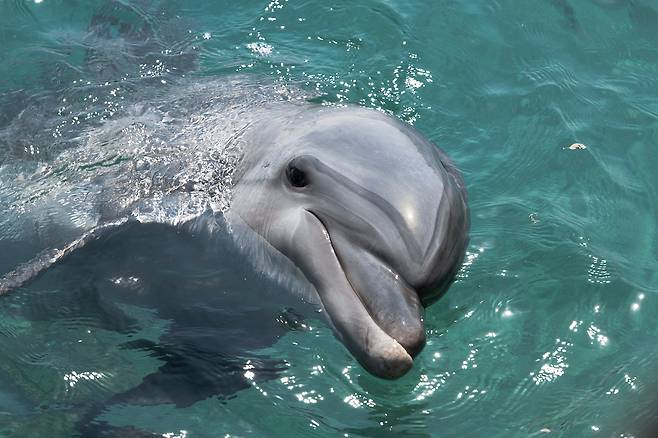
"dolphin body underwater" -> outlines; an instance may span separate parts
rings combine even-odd
[[[423,307],[432,303],[447,290],[461,264],[468,239],[469,220],[463,179],[445,154],[407,124],[378,111],[353,106],[331,107],[285,101],[263,103],[249,109],[250,115],[220,123],[225,114],[212,108],[214,99],[224,99],[229,86],[247,93],[239,80],[221,87],[212,81],[183,90],[181,100],[155,104],[167,112],[140,105],[122,119],[95,127],[85,134],[87,144],[61,153],[55,163],[20,177],[5,166],[5,188],[11,178],[27,185],[57,174],[59,184],[49,181],[46,191],[37,202],[29,191],[26,205],[14,200],[5,210],[12,212],[16,234],[52,245],[0,279],[0,294],[16,289],[101,236],[133,224],[163,224],[210,235],[226,227],[238,247],[249,254],[256,268],[302,291],[307,300],[321,306],[337,336],[368,371],[383,378],[398,378],[411,368],[414,356],[424,347]],[[170,108],[184,109],[186,101],[199,99],[206,115],[177,114],[174,122]],[[87,176],[82,168],[97,166],[108,170]],[[100,155],[79,148],[94,148],[106,146]],[[190,138],[200,132],[203,138]]]
[[[463,178],[446,155],[411,126],[379,111],[352,106],[333,107],[313,104],[295,92],[256,78],[236,77],[172,81],[164,87],[157,78],[101,87],[67,90],[66,98],[36,100],[0,120],[0,246],[7,256],[0,264],[0,296],[32,283],[44,286],[59,271],[81,280],[73,266],[91,263],[96,272],[111,264],[122,273],[133,272],[135,276],[111,277],[110,270],[81,277],[84,287],[63,282],[73,290],[27,310],[20,316],[35,320],[48,318],[54,306],[63,306],[97,319],[101,328],[132,334],[138,324],[114,301],[156,308],[159,315],[173,322],[157,342],[138,338],[123,347],[148,352],[164,364],[135,387],[119,393],[87,412],[77,425],[84,436],[104,433],[95,417],[111,405],[172,403],[182,407],[212,396],[228,397],[252,384],[243,377],[246,358],[260,380],[274,378],[282,368],[281,363],[253,353],[274,343],[285,330],[253,309],[272,306],[273,295],[243,294],[243,277],[251,290],[274,289],[276,305],[293,307],[292,320],[298,319],[296,302],[320,310],[332,331],[364,368],[383,379],[404,376],[425,344],[424,309],[444,294],[460,268],[468,241],[469,217]],[[215,250],[222,252],[218,275],[184,280],[165,269],[149,276],[140,267],[161,268],[168,250],[180,260],[203,258],[208,265]],[[117,295],[116,288],[129,290],[140,276],[139,293]],[[233,334],[234,325],[249,324],[248,337]],[[59,107],[57,118],[51,116],[54,103]],[[298,327],[285,316],[285,326]],[[154,244],[151,254],[143,250]]]

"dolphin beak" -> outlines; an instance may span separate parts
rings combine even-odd
[[[326,227],[315,214],[305,210],[302,218],[297,221],[293,237],[297,242],[302,241],[305,245],[290,245],[298,250],[293,255],[298,265],[317,290],[325,310],[337,336],[360,363],[371,373],[382,378],[395,379],[405,374],[413,365],[413,357],[424,347],[425,335],[423,323],[423,308],[417,293],[373,255],[344,241],[333,242]]]
[[[400,344],[411,357],[415,357],[423,348],[425,344],[424,309],[419,294],[403,278],[370,252],[353,244],[341,235],[331,236],[333,249],[354,292],[377,325]]]

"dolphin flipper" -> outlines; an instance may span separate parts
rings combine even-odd
[[[0,280],[0,295],[5,294],[21,287],[35,280],[41,274],[54,265],[60,262],[74,252],[99,238],[109,232],[120,228],[128,222],[129,218],[124,218],[116,221],[104,223],[93,228],[74,241],[61,248],[50,249],[42,251],[39,255],[6,274]]]
[[[220,400],[227,400],[238,392],[249,388],[255,384],[276,378],[286,367],[283,362],[253,355],[248,360],[230,355],[198,351],[185,351],[174,345],[165,346],[142,338],[125,344],[123,348],[137,349],[148,351],[150,355],[164,361],[163,365],[156,371],[144,377],[141,384],[122,393],[114,395],[107,401],[96,405],[86,411],[76,423],[76,429],[81,437],[162,437],[161,433],[141,429],[135,426],[123,427],[113,426],[100,417],[114,406],[150,406],[170,404],[180,408],[186,408],[201,400],[216,397]]]

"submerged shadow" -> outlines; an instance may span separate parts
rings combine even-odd
[[[211,397],[225,400],[256,382],[275,378],[286,367],[282,360],[267,357],[257,352],[272,345],[284,334],[296,326],[289,319],[303,319],[291,306],[305,312],[313,310],[268,278],[254,271],[249,261],[235,246],[226,232],[211,237],[196,237],[164,225],[135,224],[105,236],[73,254],[20,293],[25,296],[19,314],[28,320],[46,320],[61,317],[82,317],[95,327],[124,334],[127,340],[120,348],[144,352],[162,363],[158,370],[144,377],[141,383],[125,392],[80,408],[83,413],[76,425],[81,436],[150,436],[148,432],[135,427],[117,428],[99,419],[100,415],[115,405],[147,405],[170,404],[182,408]],[[158,341],[139,338],[143,323],[126,313],[125,308],[146,308],[168,324]]]

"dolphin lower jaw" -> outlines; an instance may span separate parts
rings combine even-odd
[[[420,298],[416,291],[400,276],[373,254],[351,244],[341,237],[337,237],[332,244],[338,260],[353,291],[376,324],[403,347],[413,359],[425,346],[424,311]]]
[[[335,241],[322,220],[312,211],[306,210],[304,226],[315,229],[313,234],[321,236],[322,248],[314,250],[305,263],[322,265],[302,270],[321,274],[307,274],[315,285],[323,305],[337,335],[359,362],[372,373],[382,378],[397,378],[405,374],[413,364],[413,358],[425,345],[425,334],[423,322],[423,308],[415,291],[373,255],[356,247],[340,237]],[[308,240],[313,230],[303,231]],[[315,242],[307,240],[309,244],[315,246]]]

